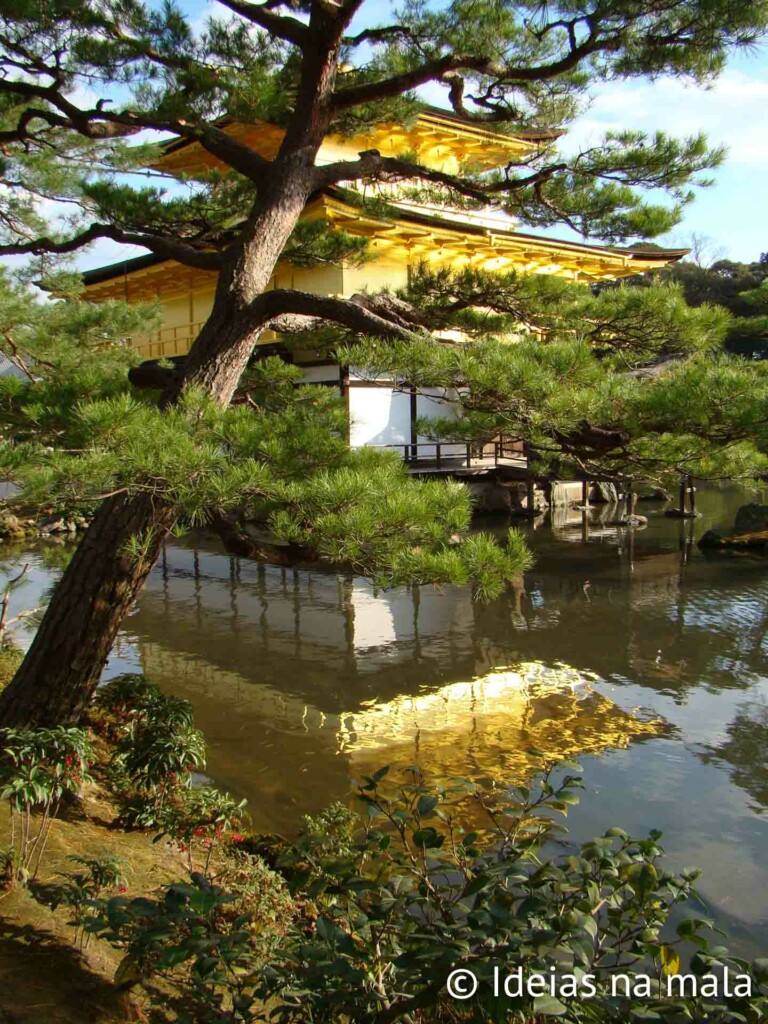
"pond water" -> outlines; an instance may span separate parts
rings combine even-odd
[[[672,866],[699,865],[704,871],[700,889],[710,911],[731,933],[733,949],[752,954],[768,950],[768,561],[744,556],[704,556],[693,542],[710,525],[730,526],[740,503],[768,498],[731,487],[699,492],[700,520],[685,523],[663,517],[663,505],[643,504],[649,527],[630,533],[608,525],[605,510],[594,509],[587,524],[578,511],[558,512],[554,521],[525,527],[538,562],[516,589],[489,605],[477,605],[465,588],[413,588],[377,593],[367,581],[315,571],[285,570],[230,557],[211,538],[199,537],[167,547],[121,636],[107,673],[143,669],[166,689],[191,700],[209,746],[209,772],[219,785],[248,798],[257,828],[290,833],[302,816],[348,794],[351,779],[385,764],[420,764],[431,779],[459,774],[496,784],[519,780],[531,771],[530,746],[554,756],[576,756],[583,766],[586,791],[569,821],[574,839],[583,839],[616,824],[637,835],[659,827]],[[14,596],[13,608],[34,607],[57,574],[55,548],[24,553],[7,550],[1,566],[7,576],[29,561],[29,583]]]

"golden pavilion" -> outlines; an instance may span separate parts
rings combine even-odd
[[[302,219],[322,219],[348,233],[368,238],[371,259],[363,265],[298,267],[282,260],[277,266],[270,285],[276,288],[295,288],[323,295],[345,296],[405,286],[411,268],[423,263],[551,275],[586,282],[612,280],[663,267],[681,258],[687,251],[599,246],[532,235],[518,230],[515,219],[495,207],[471,212],[417,204],[387,193],[387,203],[397,211],[396,217],[379,218],[347,203],[337,189],[313,197]],[[470,166],[475,170],[489,170],[528,158],[557,133],[500,134],[441,110],[427,107],[409,126],[387,123],[355,137],[329,136],[318,153],[319,164],[354,158],[363,150],[377,148],[385,157],[414,153],[424,165],[452,174]],[[185,355],[211,310],[217,273],[196,269],[150,254],[84,273],[86,296],[93,301],[121,299],[131,302],[159,302],[162,323],[158,330],[133,337],[132,343],[147,360]],[[415,420],[446,416],[445,396],[422,394],[415,396],[391,381],[370,382],[352,370],[298,355],[294,359],[305,369],[305,382],[337,386],[349,401],[351,445],[403,446],[418,444]],[[168,175],[195,175],[224,166],[197,143],[176,139],[167,144],[156,166]],[[228,123],[224,130],[267,158],[275,156],[284,130],[262,121],[254,124]],[[274,345],[275,335],[265,331],[260,344]]]

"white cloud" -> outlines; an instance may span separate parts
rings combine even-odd
[[[765,164],[768,160],[768,79],[733,69],[727,71],[709,88],[689,84],[675,78],[661,78],[654,82],[636,83],[613,83],[598,90],[589,109],[570,130],[567,142],[569,150],[596,141],[607,131],[628,128],[654,131],[661,130],[674,135],[689,135],[704,131],[711,143],[727,145],[729,164]]]

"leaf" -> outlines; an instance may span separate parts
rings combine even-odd
[[[568,1007],[555,997],[551,995],[544,995],[534,999],[533,1004],[533,1009],[535,1013],[547,1016],[561,1016],[567,1012]]]
[[[413,840],[416,845],[429,849],[441,848],[446,838],[440,834],[432,827],[428,828],[416,830],[413,834]]]
[[[579,804],[580,798],[578,794],[568,791],[561,790],[558,794],[557,797],[560,802],[564,804],[574,806]]]
[[[216,891],[210,890],[203,890],[195,893],[189,900],[189,908],[202,915],[207,915],[222,901],[220,896]]]
[[[642,900],[653,891],[658,881],[658,875],[656,869],[653,864],[645,861],[632,863],[626,874],[627,882],[636,894]]]
[[[127,989],[140,982],[141,978],[141,974],[137,962],[130,955],[126,955],[119,963],[114,976],[114,983],[118,989]]]
[[[438,804],[438,798],[433,795],[425,795],[419,799],[417,807],[418,816],[425,817],[432,813]]]
[[[661,961],[664,974],[669,977],[678,974],[681,962],[678,953],[671,947],[667,945],[662,945],[660,952]]]
[[[607,838],[618,838],[627,841],[629,837],[627,832],[619,827],[612,827],[603,834]]]
[[[331,941],[335,939],[337,931],[335,924],[328,918],[321,916],[317,918],[316,925],[316,931],[319,937],[327,941]]]
[[[172,967],[184,962],[194,956],[194,951],[185,947],[172,947],[163,951],[158,959],[158,963],[164,967]]]

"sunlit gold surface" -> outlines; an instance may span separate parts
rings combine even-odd
[[[367,269],[376,268],[375,279],[386,286],[399,285],[404,269],[425,262],[457,269],[472,268],[548,275],[580,281],[613,280],[663,266],[682,253],[648,254],[548,239],[522,234],[501,222],[494,228],[446,218],[437,212],[433,217],[416,216],[406,209],[393,220],[376,218],[336,198],[322,195],[306,208],[304,220],[323,219],[347,233],[368,238],[373,261]],[[117,269],[114,276],[86,286],[86,296],[93,301],[120,299],[131,302],[160,302],[163,323],[159,331],[135,336],[132,345],[147,359],[186,354],[207,316],[212,302],[216,275],[167,260],[146,267]],[[349,293],[359,290],[358,276],[346,267],[297,269],[282,261],[277,267],[269,287],[297,288],[324,295]],[[261,344],[275,340],[271,332],[262,334]]]
[[[542,758],[530,752],[536,750],[549,762],[626,747],[635,738],[660,735],[665,729],[660,719],[645,721],[617,707],[611,700],[593,691],[587,679],[569,666],[531,662],[492,673],[472,681],[449,684],[436,691],[415,696],[402,695],[386,703],[373,702],[351,715],[342,715],[339,736],[340,752],[348,755],[354,773],[367,772],[385,763],[404,766],[415,762],[434,778],[469,775],[502,784],[521,781],[542,766]]]
[[[458,776],[496,785],[522,783],[547,763],[627,747],[632,741],[662,735],[668,730],[663,720],[637,717],[593,689],[590,677],[567,666],[528,662],[476,678],[398,695],[388,700],[369,700],[352,709],[323,710],[292,693],[252,681],[146,642],[142,647],[142,662],[145,672],[165,689],[190,699],[210,744],[209,769],[216,779],[249,795],[257,817],[280,819],[286,810],[280,806],[284,793],[301,793],[306,801],[321,779],[324,788],[317,801],[318,808],[328,801],[328,787],[343,795],[350,781],[388,764],[394,771],[417,763],[434,783]]]
[[[346,159],[355,159],[362,150],[377,148],[387,157],[413,153],[427,166],[450,173],[468,164],[485,171],[503,165],[515,159],[522,159],[534,153],[540,144],[539,138],[499,134],[477,125],[462,124],[449,115],[444,117],[434,111],[424,111],[408,126],[384,122],[354,137],[332,135],[327,138],[320,150],[318,161],[324,163]],[[214,169],[223,169],[224,165],[197,142],[169,147],[154,166],[168,173],[195,175]],[[231,123],[223,129],[229,136],[246,145],[267,159],[275,158],[284,135],[284,129],[263,120],[251,124]]]

